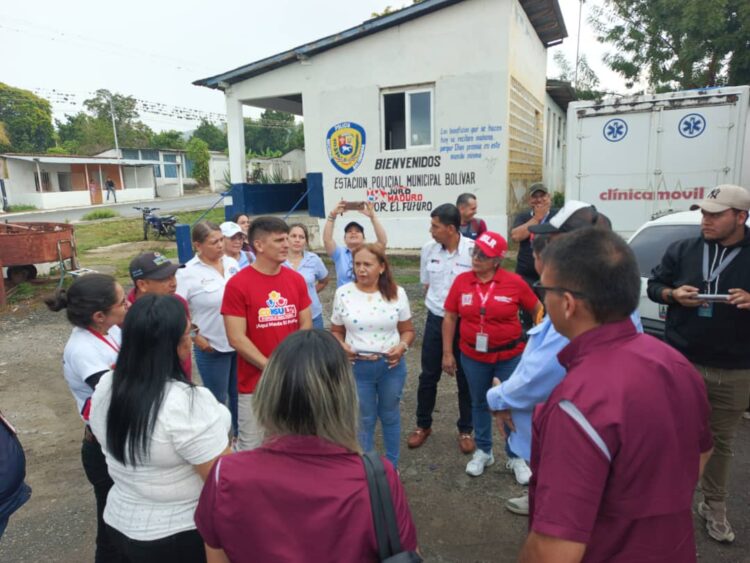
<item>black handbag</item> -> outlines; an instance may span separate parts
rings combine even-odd
[[[397,523],[392,501],[390,488],[382,461],[376,453],[369,452],[362,455],[363,462],[366,474],[380,559],[384,563],[419,563],[424,560],[414,551],[402,551]]]

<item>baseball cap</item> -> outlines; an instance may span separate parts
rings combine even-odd
[[[728,184],[723,184],[715,187],[708,192],[701,203],[692,205],[691,210],[701,209],[711,213],[719,213],[731,208],[746,211],[750,210],[750,192],[741,186]]]
[[[592,226],[596,223],[599,215],[594,206],[584,202],[573,200],[568,200],[564,205],[548,222],[531,226],[527,229],[534,234],[550,234],[570,232],[583,227]]]
[[[542,183],[538,182],[533,184],[529,187],[528,194],[531,195],[538,191],[541,191],[545,193],[549,193],[549,191],[547,187]]]
[[[349,231],[351,228],[355,228],[361,232],[363,235],[364,233],[364,227],[359,223],[355,221],[350,221],[352,222],[347,223],[344,229],[345,233]]]
[[[243,233],[242,228],[235,222],[228,221],[223,223],[219,226],[223,236],[227,238],[231,238],[235,235],[239,233]]]
[[[485,255],[491,258],[503,258],[508,247],[506,239],[501,235],[497,233],[489,231],[485,231],[476,239],[475,244]]]
[[[167,257],[155,252],[148,252],[141,254],[132,260],[129,266],[129,272],[133,281],[140,279],[160,280],[165,279],[175,274],[178,269],[186,267],[184,264],[174,264]]]

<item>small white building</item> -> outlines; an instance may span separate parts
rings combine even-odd
[[[275,158],[253,158],[247,161],[247,172],[248,178],[252,178],[257,169],[269,178],[277,178],[284,182],[298,182],[306,177],[306,172],[305,151],[302,149],[294,149],[279,157]]]
[[[545,135],[543,181],[551,192],[565,193],[565,172],[567,148],[566,143],[567,112],[568,104],[576,99],[575,90],[569,82],[551,79],[547,81],[545,101]]]
[[[3,181],[7,199],[9,205],[31,205],[38,209],[52,209],[70,207],[82,207],[103,203],[106,199],[105,183],[109,177],[115,185],[117,200],[123,202],[153,199],[155,194],[154,161],[63,155],[37,154],[2,154],[0,158],[0,177]]]
[[[476,193],[480,214],[492,229],[506,234],[509,218],[521,204],[528,185],[543,178],[547,47],[560,43],[567,33],[557,0],[426,0],[352,28],[227,72],[194,83],[223,91],[226,97],[231,180],[233,184],[245,182],[246,169],[242,110],[244,105],[290,112],[304,117],[306,169],[310,188],[321,175],[325,213],[329,212],[340,199],[373,201],[394,247],[418,247],[428,239],[429,212],[441,203],[452,202],[464,191]]]

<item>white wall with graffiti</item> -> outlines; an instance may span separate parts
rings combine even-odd
[[[304,109],[306,172],[322,172],[326,213],[340,200],[373,202],[393,247],[416,248],[428,240],[429,212],[442,203],[452,202],[464,191],[477,195],[480,215],[491,229],[507,235],[508,217],[519,203],[514,184],[519,183],[521,194],[530,179],[541,180],[541,151],[543,135],[540,128],[539,141],[527,138],[527,130],[542,127],[543,112],[536,123],[533,108],[529,117],[515,106],[543,107],[545,96],[546,50],[517,0],[475,0],[458,3],[432,13],[239,82],[225,90],[229,117],[238,113],[238,105],[301,94]],[[515,130],[517,165],[523,168],[525,158],[530,164],[523,176],[509,174],[509,143]],[[511,102],[511,80],[528,99]],[[234,136],[235,151],[243,148],[238,134]],[[374,238],[372,231],[365,223],[367,238]],[[233,149],[230,125],[230,157]],[[356,218],[357,211],[346,212]]]

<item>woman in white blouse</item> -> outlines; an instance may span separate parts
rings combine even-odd
[[[229,411],[205,388],[194,386],[186,379],[181,363],[191,350],[190,327],[183,305],[174,297],[147,294],[135,302],[125,320],[122,338],[122,346],[115,368],[102,376],[92,397],[90,425],[104,452],[113,485],[108,495],[104,518],[110,536],[129,560],[141,563],[204,563],[206,559],[202,540],[195,527],[194,514],[205,477],[218,457],[229,452],[228,435],[231,424]]]
[[[381,422],[386,455],[394,466],[398,465],[400,442],[400,400],[406,376],[406,364],[403,356],[415,338],[409,305],[405,290],[395,284],[382,244],[365,244],[353,253],[353,265],[355,280],[338,288],[334,298],[331,331],[339,341],[353,363],[360,404],[360,425],[359,438],[364,451],[374,450],[374,430],[378,418]]]
[[[204,386],[210,390],[219,402],[228,406],[232,416],[233,435],[237,435],[237,388],[236,353],[228,342],[220,310],[227,281],[240,270],[236,259],[224,254],[223,235],[219,227],[211,222],[200,222],[193,227],[192,240],[197,254],[186,263],[186,267],[177,271],[177,293],[188,302],[193,326],[194,357]]]

